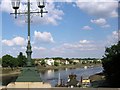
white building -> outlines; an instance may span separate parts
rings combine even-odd
[[[80,60],[73,60],[73,62],[78,63],[80,63]]]
[[[65,63],[66,65],[70,64],[69,61],[66,60]]]
[[[46,64],[50,66],[54,65],[54,62],[56,62],[52,59],[45,59]]]

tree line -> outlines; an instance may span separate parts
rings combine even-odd
[[[15,67],[23,67],[27,65],[27,60],[26,55],[25,57],[21,51],[18,56],[16,57],[18,58],[12,57],[14,56],[8,55],[8,54],[3,56],[2,59],[2,67],[10,67],[12,69]]]

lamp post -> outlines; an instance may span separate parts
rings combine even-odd
[[[15,11],[14,13],[10,13],[15,15],[15,19],[16,19],[18,14],[20,14],[24,14],[22,15],[27,14],[28,28],[28,40],[26,54],[27,52],[27,67],[31,67],[31,61],[32,47],[30,41],[30,23],[31,19],[30,21],[30,15],[36,13],[40,13],[41,15],[41,17],[43,17],[43,13],[48,13],[48,11],[44,11],[43,8],[45,8],[45,4],[44,0],[37,0],[37,4],[40,9],[41,10],[36,12],[35,10],[34,12],[30,10],[30,0],[27,1],[27,4],[28,8],[27,12],[20,12],[18,13],[17,10],[19,9],[20,5],[20,0],[12,0],[12,6]]]
[[[27,51],[26,50],[27,56],[27,61],[28,59],[27,63],[27,66],[31,66],[31,55],[32,53],[30,40],[30,0],[28,0],[28,38]]]

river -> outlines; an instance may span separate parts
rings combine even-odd
[[[84,68],[69,69],[66,68],[66,69],[48,70],[40,72],[40,76],[43,82],[47,82],[51,84],[53,88],[58,82],[59,75],[61,80],[62,79],[64,82],[65,84],[67,81],[67,79],[68,75],[72,74],[76,74],[77,76],[77,80],[80,80],[81,76],[84,78],[84,77],[88,77],[95,74],[103,71],[103,69],[100,65],[99,67],[98,66],[94,67],[90,67],[86,69]]]

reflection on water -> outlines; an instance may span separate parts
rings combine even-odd
[[[86,69],[82,68],[70,69],[65,68],[67,69],[61,69],[57,70],[59,69],[52,70],[48,70],[40,72],[40,76],[43,81],[43,82],[47,82],[51,84],[53,87],[58,83],[59,74],[60,72],[60,79],[64,79],[62,80],[66,83],[67,82],[67,78],[69,74],[76,74],[77,76],[77,80],[80,80],[81,76],[86,77],[88,77],[92,75],[97,73],[102,72],[103,68],[101,67],[91,67]]]

